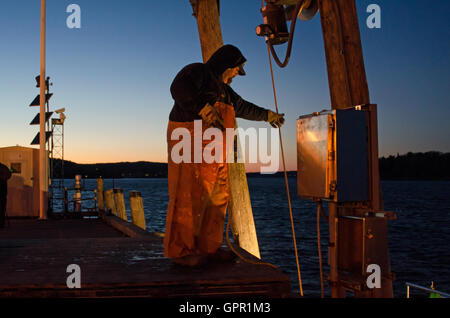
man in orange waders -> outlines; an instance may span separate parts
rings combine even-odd
[[[227,259],[230,255],[220,249],[222,242],[225,217],[229,199],[228,173],[226,160],[215,162],[205,161],[202,155],[205,148],[211,141],[201,141],[201,161],[193,161],[196,156],[194,131],[203,134],[207,128],[214,127],[221,129],[223,136],[220,146],[224,148],[223,155],[225,159],[227,149],[225,133],[225,128],[234,128],[236,117],[257,121],[267,121],[274,127],[280,127],[284,122],[284,114],[278,114],[248,102],[241,98],[229,85],[236,75],[246,75],[243,67],[246,61],[239,49],[231,45],[225,45],[216,51],[206,63],[194,63],[186,66],[177,74],[170,88],[175,103],[170,114],[167,133],[168,147],[168,173],[169,201],[164,242],[164,254],[178,264],[194,266],[204,263],[208,258],[217,259]],[[179,128],[189,131],[191,150],[190,162],[185,162],[173,158],[174,146],[181,140],[171,136]],[[202,125],[200,132],[194,128],[198,126],[200,120]]]

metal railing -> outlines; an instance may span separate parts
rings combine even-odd
[[[450,298],[450,294],[443,292],[430,288],[407,282],[406,281],[407,293],[407,298],[410,298],[410,288],[414,288],[431,293],[437,294],[440,295],[441,298]]]

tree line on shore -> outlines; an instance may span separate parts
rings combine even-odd
[[[409,153],[402,155],[383,157],[379,159],[380,176],[382,180],[450,180],[450,153],[445,153],[434,151],[422,153]],[[69,161],[64,161],[64,177],[68,179],[72,179],[78,174],[83,176],[83,178],[93,178],[102,177],[106,179],[111,178],[167,178],[167,163],[158,163],[141,161],[137,162],[104,163],[90,164],[80,164]],[[252,177],[280,177],[284,173],[280,172],[272,175],[262,175],[258,173],[247,173]],[[289,171],[287,176],[296,177],[296,171]],[[53,166],[57,166],[56,161]]]
[[[410,152],[403,155],[390,156],[386,158],[384,157],[379,159],[380,176],[382,180],[450,180],[450,153],[445,153],[434,151],[421,153],[414,153]]]

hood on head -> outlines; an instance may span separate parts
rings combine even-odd
[[[209,59],[206,63],[213,71],[215,74],[219,75],[223,74],[224,71],[229,68],[233,68],[241,65],[246,62],[246,58],[242,54],[240,50],[236,47],[228,44],[223,46],[216,51]],[[239,73],[241,75],[246,75],[242,68]]]

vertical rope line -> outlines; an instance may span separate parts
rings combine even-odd
[[[295,230],[291,203],[289,186],[285,161],[284,151],[281,130],[278,126],[279,131],[279,135],[281,151],[285,183],[286,189],[288,202],[290,217],[294,248],[296,260],[297,270],[300,292],[301,296],[303,296],[303,291],[301,275],[297,245],[296,240]],[[270,65],[271,77],[274,96],[274,99],[276,111],[278,114],[278,107],[276,91],[273,72],[273,68],[271,58],[270,48],[268,46],[268,54]]]
[[[289,187],[286,168],[284,152],[283,144],[282,139],[281,129],[282,128],[278,127],[279,131],[279,135],[280,143],[282,158],[284,173],[285,185],[286,187],[288,203],[290,215],[291,227],[293,239],[294,248],[296,260],[298,279],[299,281],[300,295],[303,296],[303,291],[301,275],[296,239],[294,223],[290,195]],[[277,100],[276,89],[274,79],[273,68],[271,54],[269,45],[267,45],[271,76],[276,112],[278,113],[278,105]],[[261,6],[264,6],[263,0],[261,0]]]

